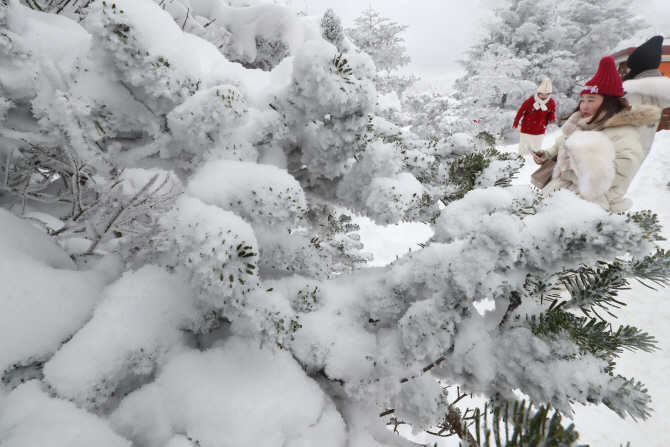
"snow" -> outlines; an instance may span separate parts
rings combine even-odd
[[[304,193],[297,180],[285,171],[274,166],[235,161],[213,161],[204,165],[192,178],[188,186],[189,193],[207,203],[234,212],[251,223],[270,226],[284,226],[288,227],[296,225],[307,206]]]
[[[39,382],[34,380],[17,387],[4,401],[0,402],[0,443],[7,447],[47,446],[54,447],[89,447],[93,445],[100,447],[131,447],[131,443],[113,431],[107,422],[97,416],[76,407],[73,403],[50,396]]]
[[[401,110],[401,103],[397,93],[393,91],[385,95],[380,95],[378,101],[378,105],[379,111],[383,112],[389,109],[399,111]]]
[[[24,17],[17,15],[10,16],[9,20],[20,21],[20,33],[25,37],[24,44],[32,50],[38,52],[44,56],[43,63],[53,63],[53,68],[57,69],[64,78],[68,77],[72,71],[80,54],[78,50],[86,47],[90,44],[91,36],[79,25],[73,26],[72,20],[53,14],[41,14],[36,11],[29,10]]]
[[[0,208],[0,234],[4,235],[0,240],[0,335],[0,370],[11,370],[12,366],[26,365],[44,360],[59,348],[61,344],[81,328],[89,319],[104,287],[115,275],[113,262],[102,263],[95,270],[77,271],[74,263],[69,257],[54,241],[42,231]]]
[[[156,266],[146,266],[136,272],[129,272],[105,290],[92,318],[74,337],[47,362],[44,368],[44,379],[59,395],[72,400],[80,406],[97,408],[104,405],[109,398],[120,392],[116,389],[122,381],[130,376],[149,376],[157,365],[162,366],[174,351],[178,351],[184,343],[180,329],[188,327],[190,321],[196,320],[194,298],[186,285]]]
[[[183,433],[203,447],[232,447],[248,444],[271,447],[291,446],[300,447],[319,445],[326,447],[344,447],[347,436],[343,422],[331,401],[326,399],[317,383],[308,378],[287,352],[258,347],[253,341],[233,337],[222,346],[215,347],[205,352],[191,352],[175,357],[164,369],[156,381],[129,395],[111,417],[113,426],[138,445],[153,447],[163,446],[175,435]]]

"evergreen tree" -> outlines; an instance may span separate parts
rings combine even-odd
[[[345,38],[343,29],[340,18],[336,15],[333,10],[329,8],[324,13],[321,23],[321,27],[323,31],[322,35],[325,40],[332,43],[334,45],[340,50],[342,49],[342,44]]]
[[[392,22],[369,7],[361,16],[355,19],[355,27],[346,30],[347,37],[362,51],[370,55],[375,64],[378,73],[374,83],[381,93],[397,92],[399,96],[418,79],[413,76],[399,76],[391,73],[406,65],[412,60],[409,56],[405,55],[406,49],[402,44],[405,40],[397,35],[408,27]]]

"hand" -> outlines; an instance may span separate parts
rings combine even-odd
[[[513,123],[512,128],[516,129],[518,126],[518,124],[514,124]]]
[[[544,158],[541,157],[544,155],[544,151],[541,150],[533,154],[532,155],[534,160],[536,164],[542,164],[546,162],[548,160]]]

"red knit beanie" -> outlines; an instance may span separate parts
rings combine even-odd
[[[622,80],[616,68],[615,60],[611,56],[607,56],[601,59],[598,70],[594,77],[586,83],[580,94],[596,94],[620,97],[624,97],[624,90],[622,84]]]

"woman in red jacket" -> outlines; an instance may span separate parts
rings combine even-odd
[[[534,151],[540,151],[542,147],[542,143],[545,132],[548,125],[556,121],[555,112],[556,106],[554,100],[550,97],[552,90],[551,79],[545,78],[535,95],[529,98],[523,103],[518,112],[514,121],[513,128],[517,128],[521,120],[520,140],[518,152],[521,155],[531,155],[525,147],[528,146]]]

